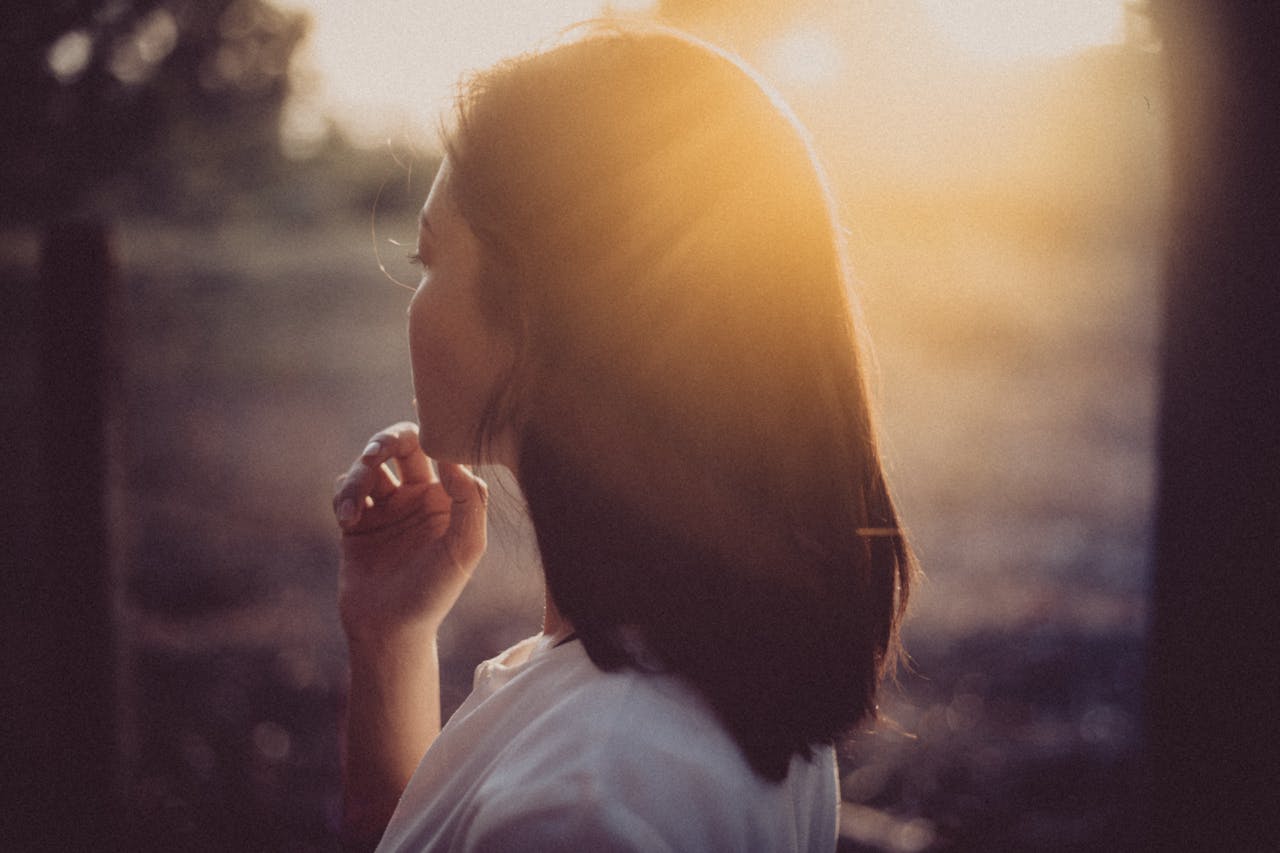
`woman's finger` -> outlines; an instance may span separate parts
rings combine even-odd
[[[376,480],[376,472],[381,468],[381,461],[371,464],[361,456],[339,480],[332,502],[333,510],[339,525],[345,529],[349,529],[358,523],[366,504],[366,499],[371,498]]]
[[[440,462],[439,466],[440,478],[445,490],[452,502],[449,526],[445,536],[452,542],[456,558],[466,564],[474,563],[483,554],[486,544],[486,514],[488,499],[488,488],[486,483],[463,465]]]
[[[358,524],[369,500],[382,500],[390,497],[402,483],[418,484],[439,482],[429,458],[423,453],[418,442],[418,426],[410,422],[400,422],[378,432],[371,438],[359,457],[345,474],[338,478],[333,499],[333,510],[340,526],[348,530]],[[398,476],[387,463],[393,464],[398,470]]]
[[[423,452],[419,444],[417,425],[410,422],[401,422],[380,432],[373,437],[362,458],[384,461],[389,458],[394,458],[399,469],[401,480],[406,483],[436,483],[438,479],[429,459]]]
[[[400,485],[400,481],[387,463],[383,463],[374,470],[373,481],[370,492],[375,501],[380,501],[392,496]]]
[[[396,457],[403,482],[415,484],[429,484],[439,482],[439,478],[429,459],[417,445],[415,436],[414,450],[406,455]]]

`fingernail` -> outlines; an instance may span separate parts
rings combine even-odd
[[[344,499],[339,506],[337,516],[339,522],[349,522],[355,518],[356,510],[354,502],[350,499]]]
[[[379,442],[373,441],[368,444],[362,453],[362,457],[367,457],[379,454],[381,451],[381,447]]]

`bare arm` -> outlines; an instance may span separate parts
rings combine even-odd
[[[440,730],[439,674],[436,641],[438,629],[466,584],[485,547],[486,485],[462,466],[441,462],[438,473],[418,446],[416,426],[402,422],[379,433],[337,485],[333,507],[342,530],[338,604],[348,642],[351,676],[344,745],[343,835],[351,849],[371,849],[377,843],[415,767]]]
[[[343,748],[343,835],[349,849],[372,849],[381,836],[401,795],[417,764],[440,730],[438,663],[434,641],[399,649],[350,647],[350,683]]]

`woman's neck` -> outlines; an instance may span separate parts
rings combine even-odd
[[[561,615],[552,597],[549,589],[547,589],[544,598],[544,612],[542,624],[542,631],[543,635],[556,641],[563,639],[573,633],[573,628],[570,622]]]

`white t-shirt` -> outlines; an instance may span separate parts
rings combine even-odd
[[[384,833],[378,852],[409,851],[820,851],[828,853],[836,847],[838,791],[833,749],[818,749],[810,762],[794,758],[787,778],[777,785],[759,778],[706,704],[692,689],[672,676],[626,670],[606,674],[593,665],[579,641],[554,646],[544,637],[529,638],[477,668],[474,688],[422,759]]]

